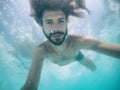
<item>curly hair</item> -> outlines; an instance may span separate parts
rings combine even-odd
[[[85,4],[84,0],[28,0],[30,1],[31,11],[31,13],[32,11],[31,16],[33,16],[37,23],[40,23],[38,24],[42,25],[42,20],[43,14],[45,10],[62,10],[64,13],[66,17],[67,20],[68,18],[68,17],[70,14],[74,16],[80,16],[81,12],[77,12],[73,9],[78,8],[80,8],[88,10],[85,6]],[[72,5],[71,3],[74,2],[76,3]],[[79,7],[74,6],[76,5]]]

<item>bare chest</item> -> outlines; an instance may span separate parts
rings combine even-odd
[[[66,37],[66,39],[59,50],[58,47],[55,51],[55,48],[57,48],[47,43],[46,48],[45,46],[47,55],[46,57],[53,62],[61,66],[64,65],[68,64],[74,61],[75,61],[75,57],[78,52],[78,49],[76,47],[76,40],[72,39],[73,38],[69,36],[67,39]]]
[[[63,52],[55,53],[51,53],[48,55],[48,59],[49,59],[53,62],[61,66],[68,64],[74,61],[75,61],[76,51],[74,50],[66,50]]]

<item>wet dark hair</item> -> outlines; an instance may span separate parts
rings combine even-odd
[[[45,10],[62,10],[64,13],[66,17],[66,19],[67,19],[70,12],[70,8],[68,3],[64,0],[64,2],[63,2],[60,0],[30,0],[31,9],[32,13],[32,16],[35,18],[36,22],[42,25],[42,20],[43,14]]]
[[[70,14],[74,16],[80,17],[81,12],[75,12],[74,7],[75,5],[79,6],[76,8],[81,8],[87,10],[89,14],[89,10],[85,7],[85,0],[30,0],[31,12],[32,12],[31,15],[31,17],[32,15],[38,24],[42,25],[42,20],[43,14],[45,10],[62,10],[66,17],[66,21],[68,18],[68,17]],[[71,3],[71,2],[75,2],[76,4],[72,6]]]

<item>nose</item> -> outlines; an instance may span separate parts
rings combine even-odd
[[[55,24],[54,23],[52,30],[52,32],[56,32],[60,31],[60,29],[59,25]]]
[[[59,27],[60,26],[56,23],[54,23],[53,26],[54,29],[58,29]]]

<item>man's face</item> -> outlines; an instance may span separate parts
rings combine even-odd
[[[46,10],[48,11],[44,11],[43,16],[42,22],[43,22],[42,28],[45,35],[48,39],[49,41],[55,45],[61,45],[64,41],[67,34],[67,22],[65,16],[65,14],[60,10],[48,10],[50,11]]]

